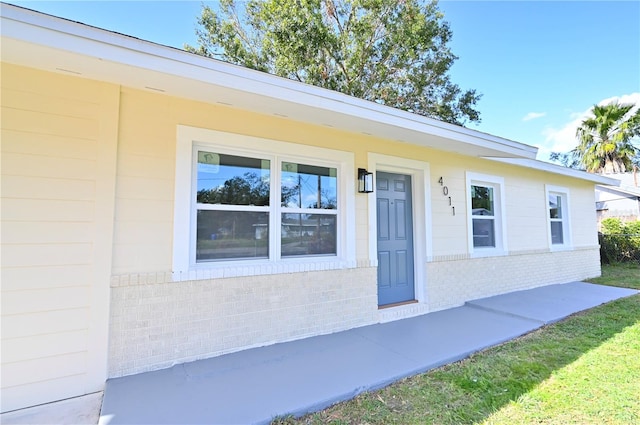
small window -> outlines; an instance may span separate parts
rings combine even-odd
[[[570,233],[568,215],[568,189],[551,186],[547,186],[546,194],[547,196],[547,202],[549,230],[549,236],[551,247],[556,248],[568,247],[570,244]]]
[[[564,244],[563,220],[562,195],[555,193],[550,193],[548,197],[549,205],[549,213],[550,225],[552,244]]]
[[[471,192],[473,235],[473,247],[496,247],[495,229],[494,196],[494,188],[489,186],[485,186],[471,185]]]
[[[469,249],[475,255],[501,255],[506,251],[503,226],[503,178],[472,173],[467,173],[468,194],[468,210],[470,234],[469,239]]]

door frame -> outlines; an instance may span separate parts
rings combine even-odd
[[[420,303],[427,302],[426,267],[426,262],[431,260],[432,252],[431,229],[432,225],[431,210],[428,203],[431,199],[430,180],[430,168],[427,162],[408,159],[374,153],[368,153],[368,169],[370,170],[410,175],[412,180],[412,215],[414,234],[413,246],[414,254],[414,297]],[[372,266],[378,266],[376,193],[368,198],[369,261]]]

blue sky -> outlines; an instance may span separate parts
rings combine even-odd
[[[451,70],[451,79],[463,89],[474,88],[483,95],[478,105],[482,120],[481,124],[468,124],[470,128],[540,147],[539,159],[545,159],[551,150],[566,151],[575,146],[575,128],[593,104],[605,102],[614,98],[640,103],[640,1],[468,1],[440,0],[440,7],[453,32],[452,50],[459,58]],[[201,1],[115,1],[103,2],[81,1],[7,1],[11,3],[155,42],[181,48],[186,43],[196,45],[195,27],[201,6]]]

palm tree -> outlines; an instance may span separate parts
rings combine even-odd
[[[634,145],[634,137],[640,135],[640,108],[635,108],[634,104],[620,104],[615,102],[605,105],[593,105],[593,117],[585,119],[577,130],[576,135],[580,144],[571,152],[588,172],[601,173],[622,173],[638,164],[640,156],[640,148]]]

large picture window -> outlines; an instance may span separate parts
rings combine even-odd
[[[355,173],[353,153],[185,126],[178,126],[176,150],[176,172],[174,214],[173,275],[175,280],[187,280],[355,267]]]
[[[469,227],[470,231],[469,242],[470,251],[475,255],[499,255],[506,252],[505,242],[503,213],[504,209],[503,198],[503,179],[499,177],[483,175],[472,173],[467,173]]]
[[[338,168],[282,160],[233,155],[196,148],[194,155],[196,159],[195,209],[196,213],[196,262],[244,259],[267,259],[275,256],[290,257],[300,256],[337,255]],[[275,252],[269,253],[270,238],[278,237]],[[277,222],[279,233],[270,228],[270,218],[272,214]],[[280,176],[278,180],[270,178],[278,172],[272,169],[273,165],[277,167]],[[280,203],[272,199],[279,193]],[[278,182],[278,187],[271,187]]]

